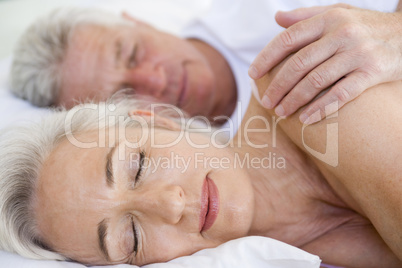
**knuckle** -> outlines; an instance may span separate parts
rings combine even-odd
[[[285,110],[288,114],[292,114],[293,113],[299,108],[303,105],[303,102],[295,96],[292,94],[290,94],[286,96],[282,102],[282,104]]]
[[[364,70],[361,74],[362,78],[365,80],[370,80],[380,76],[385,72],[386,66],[385,66],[381,63],[379,59],[373,58],[375,59],[371,59],[368,63],[367,61],[366,64],[364,68]]]
[[[335,19],[337,21],[345,19],[349,19],[349,15],[348,10],[342,7],[335,7],[325,12],[325,17],[329,18],[331,21],[332,23]]]
[[[354,90],[350,93],[352,98],[355,98],[371,85],[381,83],[378,79],[379,76],[377,74],[373,74],[371,69],[368,71],[359,71],[354,80]]]
[[[345,103],[351,100],[351,96],[350,91],[348,88],[343,87],[339,87],[335,92],[335,94],[337,98],[341,103]]]
[[[262,61],[264,63],[269,62],[271,60],[271,56],[270,58],[269,53],[262,53],[260,56],[260,62]]]
[[[257,60],[258,58],[259,62],[268,62],[266,61],[270,60],[269,53],[268,53],[270,49],[269,49],[267,45],[258,55]]]
[[[295,55],[291,57],[290,61],[290,65],[293,71],[296,72],[300,72],[306,69],[306,65],[305,61],[301,55],[295,54]]]
[[[307,75],[307,81],[310,83],[313,88],[318,89],[322,89],[325,85],[325,78],[323,75],[316,71],[312,71],[311,73]]]
[[[280,94],[282,87],[278,82],[274,81],[272,81],[269,87],[270,87],[270,92],[271,96],[275,96]]]
[[[297,96],[295,93],[295,103],[296,101],[298,102],[302,102],[304,104],[308,102],[312,99],[313,96],[311,96],[311,91],[303,90],[301,90],[301,91],[297,93]]]
[[[290,94],[289,94],[285,97],[284,102],[284,107],[285,105],[289,108],[293,109],[293,106],[294,108],[299,101],[300,103],[300,100],[297,94],[297,93],[292,92],[294,93]]]
[[[385,66],[384,66],[377,60],[373,60],[367,67],[367,71],[363,72],[362,75],[363,79],[366,80],[371,80],[382,75],[385,70]]]
[[[279,35],[282,47],[287,50],[291,49],[295,44],[296,42],[295,35],[293,31],[290,30],[292,29],[288,29],[284,31]]]
[[[357,51],[358,49],[359,53],[365,56],[365,58],[369,57],[370,61],[378,58],[374,56],[376,54],[372,52],[376,51],[374,50],[376,49],[374,44],[370,42],[361,42],[357,47]]]
[[[309,102],[314,96],[313,96],[311,91],[302,89],[300,88],[294,88],[286,97],[286,101],[290,107],[292,107],[296,109],[305,104]]]
[[[355,50],[351,56],[356,59],[360,57],[360,66],[359,66],[362,70],[366,70],[371,73],[374,74],[381,74],[386,69],[386,65],[385,65],[382,57],[378,56],[378,49],[375,44],[369,42],[365,42],[365,43],[360,44]]]
[[[357,23],[349,22],[345,22],[340,28],[337,33],[340,38],[347,39],[355,39],[359,37],[362,33],[361,25],[360,27]]]

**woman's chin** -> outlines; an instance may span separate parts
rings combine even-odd
[[[233,176],[231,180],[230,178],[230,174],[225,174],[224,178],[226,181],[215,180],[219,192],[220,202],[220,206],[218,216],[214,225],[204,234],[211,238],[215,238],[222,243],[234,239],[246,236],[248,234],[251,227],[254,213],[254,192],[251,184],[247,177],[242,176],[247,174],[232,174]],[[229,179],[232,181],[227,181]]]

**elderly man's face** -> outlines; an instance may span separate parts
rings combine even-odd
[[[80,26],[72,35],[66,55],[62,64],[62,73],[61,90],[56,104],[72,107],[78,101],[83,101],[90,99],[97,101],[105,100],[118,90],[124,88],[133,88],[135,93],[151,95],[166,103],[174,104],[193,115],[197,114],[206,115],[210,114],[215,103],[215,77],[205,57],[188,41],[160,31],[144,23],[138,22],[131,25],[109,28],[101,26]]]

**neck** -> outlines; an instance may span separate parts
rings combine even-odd
[[[279,127],[275,127],[275,119],[268,115],[266,111],[252,96],[247,112],[237,133],[233,140],[238,153],[243,157],[248,154],[250,163],[254,160],[254,165],[248,165],[248,171],[249,177],[253,186],[255,202],[254,208],[254,216],[251,227],[249,231],[249,235],[261,235],[283,240],[287,242],[294,243],[293,237],[286,237],[286,231],[293,230],[297,222],[297,214],[294,209],[296,205],[290,201],[299,195],[299,191],[297,182],[300,175],[300,171],[295,169],[294,160],[298,154]],[[263,148],[259,147],[262,145],[268,145]],[[260,119],[262,115],[266,121]],[[249,130],[245,129],[246,125]]]
[[[209,112],[208,117],[212,119],[213,117],[222,115],[231,116],[234,111],[236,105],[237,97],[237,91],[234,76],[230,67],[228,63],[224,57],[216,50],[211,46],[206,43],[201,41],[197,39],[188,39],[189,43],[193,45],[201,54],[203,54],[209,65],[215,77],[215,103],[211,111]]]
[[[280,214],[284,212],[278,205],[281,203],[276,201],[285,199],[280,194],[282,189],[279,189],[277,184],[283,176],[282,171],[278,171],[273,167],[269,168],[258,166],[259,165],[267,165],[270,160],[272,165],[274,152],[272,151],[268,152],[264,150],[252,148],[252,146],[244,145],[236,151],[240,160],[244,161],[254,192],[254,214],[248,235],[258,235],[267,236],[279,226],[281,225],[281,218]],[[267,161],[259,162],[262,158],[271,159]]]

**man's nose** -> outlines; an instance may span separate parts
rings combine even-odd
[[[133,88],[137,93],[142,94],[151,95],[157,98],[161,97],[164,91],[167,86],[167,79],[165,70],[163,66],[151,64],[143,63],[143,64],[127,70],[125,77],[125,83],[129,86]]]
[[[171,224],[175,224],[179,222],[183,215],[184,209],[186,204],[185,195],[183,190],[180,186],[174,185],[167,185],[157,189],[152,189],[148,191],[144,190],[141,194],[140,198],[135,201],[141,203],[137,206],[141,210],[140,212],[146,215],[151,218],[159,219],[166,223]]]

